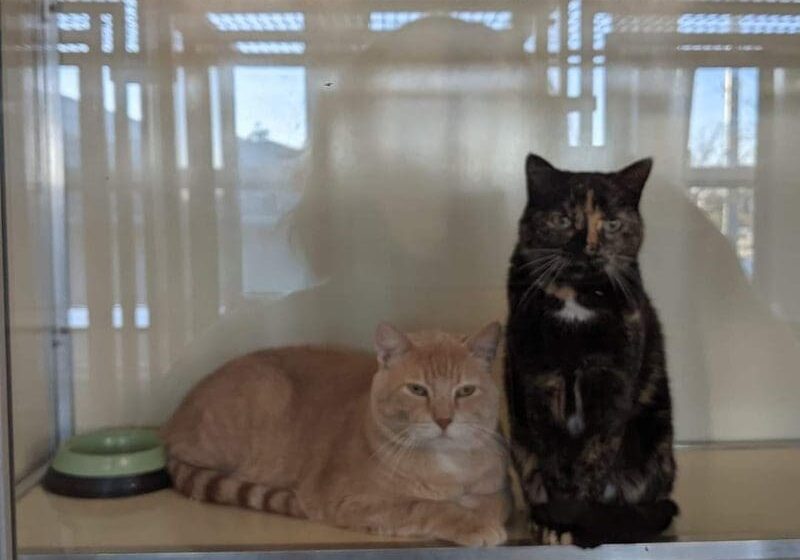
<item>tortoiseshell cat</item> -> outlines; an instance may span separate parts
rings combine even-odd
[[[534,524],[561,532],[570,531],[576,543],[590,546],[603,542],[629,542],[651,537],[668,527],[678,508],[669,498],[675,474],[671,404],[660,323],[642,284],[637,257],[643,238],[643,221],[637,207],[653,160],[643,159],[616,173],[577,173],[557,169],[543,159],[531,153],[526,162],[528,201],[519,224],[519,240],[511,258],[508,285],[509,309],[505,374],[514,460]]]

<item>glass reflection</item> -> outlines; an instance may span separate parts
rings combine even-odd
[[[800,307],[794,290],[800,271],[800,254],[791,240],[800,235],[792,210],[800,206],[794,179],[797,164],[786,149],[796,137],[800,2],[661,2],[551,1],[503,9],[489,2],[466,9],[442,1],[423,11],[379,2],[336,2],[323,9],[273,9],[271,2],[178,4],[140,0],[118,2],[62,1],[59,14],[62,105],[69,216],[70,268],[78,428],[161,419],[192,380],[229,356],[263,345],[316,340],[363,344],[373,323],[387,316],[414,325],[468,328],[504,314],[504,275],[523,192],[521,161],[533,149],[569,168],[610,168],[637,156],[654,155],[657,167],[644,203],[649,232],[645,253],[646,277],[667,324],[680,439],[796,437],[799,417],[788,396],[800,391],[796,377]],[[97,394],[111,395],[106,405],[96,403]]]

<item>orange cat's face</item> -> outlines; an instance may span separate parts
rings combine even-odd
[[[372,383],[372,413],[381,427],[393,436],[409,445],[453,446],[463,448],[483,446],[496,437],[499,408],[499,391],[491,376],[491,366],[500,336],[500,326],[494,322],[466,341],[440,332],[407,336],[387,325],[381,325],[375,335],[380,367]]]

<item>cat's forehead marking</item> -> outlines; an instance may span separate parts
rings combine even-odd
[[[602,211],[596,206],[594,196],[594,190],[590,188],[587,192],[585,201],[584,212],[586,216],[587,244],[594,247],[599,241],[599,235],[604,215]]]
[[[596,206],[602,203],[605,193],[614,188],[614,182],[606,174],[592,173],[586,173],[574,178],[571,187],[572,193],[581,200],[584,201],[592,192],[593,202]]]
[[[451,393],[451,389],[457,384],[458,380],[455,372],[450,372],[450,375],[435,375],[429,382],[432,387],[434,396],[438,397],[440,399],[449,397]]]
[[[589,188],[586,192],[584,203],[584,211],[588,217],[590,215],[595,211],[594,193],[593,189]]]
[[[467,353],[465,349],[461,344],[441,340],[434,343],[424,344],[416,348],[417,365],[426,382],[432,385],[443,382],[448,383],[459,377],[462,371]]]

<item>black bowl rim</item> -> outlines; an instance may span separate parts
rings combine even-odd
[[[166,469],[160,469],[139,474],[108,477],[99,477],[77,476],[64,473],[49,467],[42,481],[43,488],[51,493],[64,496],[82,498],[110,498],[132,496],[157,491],[171,486],[171,481]]]

